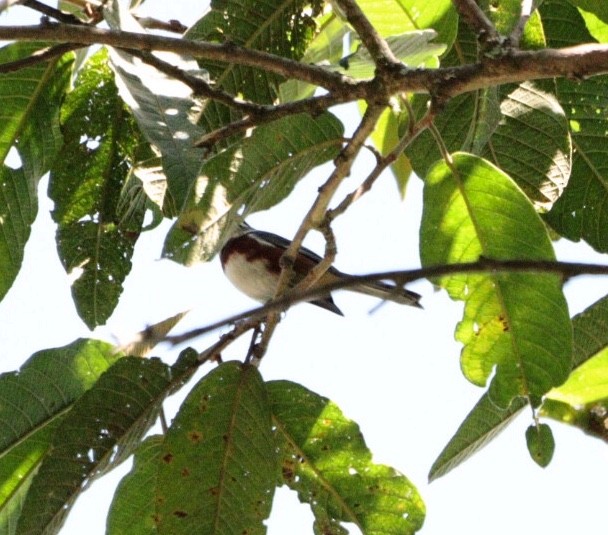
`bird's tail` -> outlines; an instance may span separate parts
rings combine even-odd
[[[421,296],[414,292],[393,284],[378,281],[376,282],[366,282],[351,286],[347,289],[354,291],[381,299],[388,300],[401,304],[413,306],[419,308],[423,308],[420,302]]]

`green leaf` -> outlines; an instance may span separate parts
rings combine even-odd
[[[344,54],[343,42],[345,36],[350,30],[346,24],[332,12],[328,15],[322,17],[318,22],[320,27],[318,32],[310,43],[300,61],[305,64],[326,65],[338,65]],[[311,97],[316,90],[316,86],[292,78],[281,84],[279,88],[279,94],[282,102],[289,102]]]
[[[439,43],[432,43],[437,34],[432,30],[421,30],[387,37],[386,41],[394,55],[406,66],[412,69],[421,68],[436,68],[439,64],[438,56],[446,50],[446,45]],[[356,79],[366,78],[371,79],[375,73],[376,65],[368,51],[363,45],[359,45],[356,51],[348,56],[341,59],[338,65],[328,66],[330,70],[340,71]]]
[[[549,392],[547,397],[574,406],[588,405],[608,398],[608,297],[604,297],[587,309],[573,318],[573,356],[575,368],[565,383]],[[551,414],[546,412],[543,414],[551,416]]]
[[[29,238],[31,226],[35,219],[37,212],[37,198],[35,184],[28,180],[22,169],[14,170],[2,165],[0,169],[0,300],[4,297],[11,287],[20,269],[23,259],[25,246]]]
[[[83,393],[88,390],[108,367],[122,356],[113,346],[104,342],[82,339],[62,348],[44,350],[33,355],[17,372],[0,375],[0,532],[5,533],[2,526],[9,526],[14,530],[29,484],[50,444],[52,435],[63,416]]]
[[[501,409],[492,402],[488,394],[484,394],[470,412],[434,462],[429,472],[429,482],[445,475],[471,457],[499,435],[515,418],[527,404],[527,400],[520,398],[514,399],[507,409]]]
[[[263,380],[255,368],[235,362],[222,364],[209,374],[191,391],[168,431],[163,445],[156,490],[157,522],[158,533],[174,535],[198,533],[212,534],[235,533],[260,534],[265,532],[264,520],[269,516],[276,479],[275,448],[271,431],[270,409]]]
[[[382,37],[386,37],[406,32],[430,28],[434,29],[438,34],[437,42],[446,44],[450,48],[456,36],[458,19],[454,6],[450,0],[436,0],[432,2],[416,0],[361,0],[357,2],[376,30]]]
[[[200,111],[200,103],[192,94],[192,90],[180,81],[161,72],[124,51],[112,48],[109,53],[110,64],[116,75],[116,82],[121,97],[130,108],[144,136],[160,152],[170,198],[164,206],[167,213],[174,215],[181,210],[197,180],[204,154],[203,149],[195,147],[195,142],[203,135],[204,130],[195,124],[195,118]],[[121,3],[114,1],[111,9],[105,9],[106,18],[111,27],[117,30],[127,30],[140,33],[147,33]],[[177,67],[187,73],[208,81],[207,73],[199,69],[195,60],[172,53],[158,54],[159,59]]]
[[[372,142],[384,157],[393,150],[397,145],[400,139],[399,130],[400,126],[399,111],[394,108],[386,108],[382,113],[371,136]],[[391,170],[395,177],[400,194],[404,198],[407,184],[412,173],[411,163],[405,154],[401,153],[391,165]],[[365,108],[365,104],[360,104],[360,110]]]
[[[466,274],[444,277],[437,282],[445,288],[453,299],[466,300],[464,316],[456,330],[456,338],[463,343],[461,363],[465,376],[475,384],[483,385],[495,369],[489,391],[492,402],[505,409],[515,397],[524,396],[536,404],[545,393],[565,380],[570,370],[571,361],[572,331],[566,302],[562,292],[560,277],[548,274],[510,273]],[[420,237],[422,262],[423,266],[475,261],[481,257],[503,260],[514,259],[554,259],[553,249],[542,222],[521,190],[502,172],[486,161],[472,155],[456,153],[451,166],[441,161],[430,170],[425,183],[423,216]]]
[[[163,254],[176,261],[187,264],[212,257],[226,234],[233,229],[237,212],[245,215],[270,208],[285,198],[293,189],[298,181],[314,168],[335,157],[341,148],[343,140],[343,124],[331,113],[324,113],[314,118],[306,114],[287,117],[255,129],[249,137],[207,161],[203,166],[202,173],[207,182],[204,192],[196,206],[182,214],[169,234]]]
[[[317,31],[316,18],[321,2],[302,0],[268,0],[264,2],[248,2],[241,0],[212,0],[209,12],[187,32],[186,38],[199,41],[224,43],[228,41],[244,47],[260,50],[284,57],[299,60]],[[200,63],[210,74],[215,86],[233,95],[241,95],[245,99],[259,103],[270,104],[274,102],[279,92],[279,85],[284,81],[282,77],[259,69],[233,64],[205,60]],[[207,133],[237,120],[242,117],[241,113],[216,101],[205,102],[199,122]],[[239,139],[240,134],[218,144],[219,149],[226,148]]]
[[[520,398],[513,401],[508,409],[503,410],[493,405],[486,392],[472,409],[434,463],[428,478],[432,480],[442,476],[466,460],[480,449],[486,445],[502,431],[527,404],[527,400]],[[573,367],[580,366],[608,344],[608,297],[605,297],[572,318],[573,335]],[[588,432],[591,428],[595,417],[592,411],[579,411],[553,399],[555,393],[569,383],[570,378],[563,386],[549,391],[540,409],[540,414],[567,423],[581,427]]]
[[[48,448],[53,434],[60,420],[56,420],[49,423],[32,434],[23,442],[12,448],[0,457],[0,532],[4,535],[14,535],[24,501],[33,479],[40,465],[41,460]]]
[[[23,136],[22,144],[23,156],[29,159],[31,169],[37,169],[37,173],[32,173],[37,179],[48,170],[48,166],[61,142],[61,136],[58,126],[58,112],[62,96],[67,87],[71,65],[69,60],[54,60],[27,67],[11,72],[0,73],[0,97],[3,104],[0,116],[2,127],[0,134],[0,161],[4,162],[10,149]],[[43,43],[22,42],[8,45],[0,49],[0,63],[6,63],[25,58],[46,47]]]
[[[575,369],[564,384],[559,387],[552,390],[548,395],[550,399],[561,401],[573,406],[582,406],[608,399],[608,348],[605,348],[587,361]]]
[[[548,209],[560,198],[571,175],[572,149],[568,123],[564,112],[554,95],[547,92],[537,84],[525,82],[518,86],[503,86],[500,96],[500,120],[483,151],[484,156],[510,175],[537,206]]]
[[[335,404],[297,384],[286,381],[273,381],[267,384],[272,404],[273,419],[280,451],[283,480],[290,488],[298,492],[300,500],[309,504],[315,517],[314,531],[318,534],[332,534],[345,533],[342,522],[353,522],[365,535],[384,534],[412,534],[420,529],[424,520],[425,507],[416,489],[408,479],[391,467],[373,463],[371,454],[356,423],[346,418]]]
[[[158,476],[158,467],[161,460],[163,436],[155,435],[146,439],[135,451],[133,467],[129,474],[124,477],[118,486],[108,515],[106,535],[157,535],[158,531],[156,529],[155,492]]]
[[[0,300],[4,297],[12,285],[21,267],[25,245],[30,235],[30,229],[37,213],[37,185],[40,178],[48,169],[62,142],[58,118],[60,104],[69,82],[71,61],[54,60],[11,72],[0,73],[0,98],[2,102],[0,141]],[[17,43],[0,48],[0,63],[6,63],[27,57],[45,46],[40,43]],[[5,165],[11,147],[17,147],[21,158],[22,168],[13,170]]]
[[[315,17],[318,13],[319,3],[313,2],[313,12],[303,8],[309,8],[312,3],[306,0],[269,0],[265,2],[245,2],[241,0],[212,0],[209,12],[185,34],[188,39],[211,42],[224,42],[229,41],[244,47],[260,50],[291,59],[300,59],[314,36],[316,29]],[[220,87],[232,94],[242,94],[244,98],[261,103],[271,104],[275,97],[278,84],[282,79],[277,75],[257,69],[234,64],[216,63],[207,60],[201,63],[203,67],[209,70],[211,79]]]
[[[526,441],[530,455],[535,462],[540,466],[544,468],[551,462],[555,448],[555,441],[550,427],[546,424],[534,424],[529,426],[526,432]]]
[[[608,168],[608,148],[605,142],[605,134],[608,127],[608,76],[597,76],[579,83],[564,79],[556,80],[557,96],[569,120],[574,148],[573,168],[569,183],[563,195],[546,217],[547,222],[562,236],[574,241],[584,240],[595,249],[601,252],[608,252],[608,212],[606,208],[608,197],[608,182],[606,172]],[[546,31],[548,45],[553,47],[566,46],[593,41],[578,11],[567,3],[550,1],[543,4],[540,9]]]
[[[443,113],[437,118],[436,125],[447,148],[451,151],[465,150],[483,156],[498,166],[517,183],[538,208],[549,209],[563,193],[570,177],[572,161],[572,149],[568,123],[565,114],[555,96],[547,91],[543,85],[526,82],[518,86],[510,85],[501,86],[499,90],[489,89],[457,97],[449,103]],[[407,152],[418,175],[424,176],[432,162],[441,157],[437,146],[430,133],[423,133]],[[416,104],[419,110],[422,104],[418,97]]]
[[[156,418],[160,404],[167,394],[171,379],[169,368],[157,359],[144,360],[136,357],[124,357],[102,375],[96,384],[81,397],[59,425],[53,439],[52,446],[44,458],[27,494],[17,528],[16,534],[43,533],[57,533],[75,500],[90,482],[121,462],[130,454]]]
[[[66,271],[81,275],[73,282],[72,292],[79,315],[90,328],[105,322],[115,308],[122,290],[122,285],[131,268],[131,256],[142,226],[145,207],[125,212],[120,202],[122,188],[127,181],[135,162],[149,155],[149,149],[145,144],[134,120],[118,96],[105,54],[102,50],[91,57],[76,79],[74,90],[67,96],[62,112],[62,118],[65,143],[51,172],[49,194],[55,203],[53,218],[58,223],[57,240],[60,257]]]

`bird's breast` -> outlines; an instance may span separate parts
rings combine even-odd
[[[227,277],[235,287],[248,296],[261,302],[265,302],[273,298],[275,294],[281,269],[279,263],[283,251],[266,245],[247,235],[243,235],[229,240],[222,250],[220,256],[223,269]]]

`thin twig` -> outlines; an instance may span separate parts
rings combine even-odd
[[[489,46],[493,46],[500,43],[500,36],[493,24],[478,5],[475,0],[451,0],[460,15],[467,24],[477,35],[480,42]]]
[[[181,343],[213,331],[226,325],[235,323],[245,319],[255,322],[257,318],[262,318],[272,311],[284,310],[297,303],[307,301],[332,292],[361,284],[375,281],[390,280],[401,286],[422,279],[430,279],[457,274],[468,274],[531,273],[552,273],[560,275],[565,279],[586,275],[608,276],[608,265],[553,261],[515,260],[496,260],[483,258],[476,262],[448,264],[408,270],[374,273],[358,276],[346,277],[331,284],[321,285],[299,292],[293,292],[271,301],[262,306],[251,309],[200,328],[194,329],[180,335],[166,337],[164,341],[174,344]]]
[[[134,14],[134,17],[142,27],[149,29],[154,29],[161,30],[169,32],[183,34],[188,30],[188,27],[183,24],[179,21],[175,19],[172,19],[168,21],[164,21],[149,17],[141,17]]]
[[[83,24],[82,21],[72,14],[63,12],[63,11],[47,5],[37,0],[23,0],[22,5],[39,12],[62,23],[69,24],[77,24],[75,25]]]
[[[327,93],[322,95],[284,104],[270,106],[253,104],[255,111],[239,120],[235,121],[206,134],[196,141],[195,146],[202,147],[210,147],[221,141],[234,135],[245,131],[252,127],[272,122],[287,116],[295,115],[301,113],[306,113],[315,116],[338,104],[343,103],[349,100],[348,95]]]
[[[63,55],[68,52],[81,48],[84,45],[68,43],[63,43],[54,46],[45,48],[34,52],[31,55],[21,59],[5,63],[0,64],[0,73],[14,72],[24,68],[27,68],[54,59]]]
[[[518,48],[526,25],[531,15],[533,8],[534,0],[522,0],[521,5],[521,10],[520,17],[517,24],[512,31],[509,37],[508,41],[510,46],[514,48]]]
[[[355,202],[372,188],[375,182],[386,168],[393,164],[408,146],[417,136],[431,125],[435,115],[435,111],[429,110],[421,120],[416,123],[413,122],[413,113],[410,106],[409,112],[410,116],[408,119],[409,126],[407,135],[403,136],[398,143],[386,156],[377,158],[377,164],[358,188],[346,195],[339,205],[334,208],[327,211],[326,218],[329,223],[342,214]]]
[[[394,55],[387,43],[378,33],[365,14],[354,0],[334,0],[350,24],[360,37],[363,44],[369,52],[372,59],[377,66],[382,66],[390,64],[399,64],[400,62]]]
[[[382,111],[382,106],[370,106],[366,111],[364,117],[350,140],[336,159],[334,170],[326,182],[320,187],[318,196],[300,226],[290,245],[286,250],[281,258],[282,269],[275,293],[275,299],[280,299],[290,286],[293,275],[293,267],[297,253],[308,231],[313,228],[318,228],[324,221],[328,205],[336,190],[343,180],[349,173],[353,162],[367,138],[371,134]],[[261,360],[279,321],[281,308],[270,310],[266,317],[266,323],[260,344],[258,344],[256,357]],[[331,246],[326,246],[325,259],[321,262],[322,266],[314,272],[313,276],[320,277],[323,273],[322,269],[327,270],[333,261]],[[299,283],[295,288],[289,290],[289,294],[301,292]],[[304,284],[310,284],[305,278]]]

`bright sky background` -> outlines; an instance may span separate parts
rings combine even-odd
[[[393,465],[417,485],[428,507],[423,535],[459,533],[470,535],[535,533],[603,535],[606,529],[605,483],[608,479],[607,445],[576,430],[551,422],[558,446],[552,463],[543,471],[528,456],[523,433],[530,422],[530,411],[525,411],[504,433],[471,460],[431,485],[425,483],[431,464],[483,391],[465,381],[459,370],[459,348],[452,336],[462,308],[424,281],[410,286],[423,295],[424,311],[388,303],[370,316],[369,311],[378,301],[343,291],[335,299],[347,316],[343,318],[313,306],[301,305],[290,310],[278,329],[260,370],[266,379],[290,379],[334,400],[348,416],[358,422],[376,462]],[[252,307],[252,301],[238,293],[223,276],[218,260],[190,269],[159,258],[166,226],[142,236],[136,248],[133,265],[120,304],[107,326],[95,332],[95,337],[123,341],[146,326],[185,309],[193,309],[176,331],[201,326]],[[80,336],[91,336],[74,311],[67,278],[56,256],[49,201],[45,200],[46,181],[42,181],[40,212],[27,247],[23,269],[8,296],[0,304],[0,371],[15,370],[36,350],[65,345]],[[417,267],[422,182],[412,179],[405,202],[400,201],[392,176],[385,174],[374,189],[334,224],[339,251],[337,267],[347,272],[358,273]],[[60,535],[102,535],[105,531],[105,518],[115,484],[131,466],[128,462],[96,484],[79,499]],[[250,218],[251,225],[292,236],[330,169],[325,166],[301,182],[291,197],[275,209]],[[310,535],[312,516],[291,491],[279,490],[267,532],[271,535]],[[574,315],[608,292],[608,279],[582,278],[568,283],[565,290]],[[147,11],[161,18],[177,18],[189,24],[202,2],[147,0]],[[557,244],[559,259],[604,262],[586,246],[561,242]],[[366,176],[370,162],[359,162],[337,197],[338,201]],[[243,358],[248,343],[247,337],[224,352],[224,360]],[[217,339],[217,332],[192,343],[200,351]],[[312,234],[307,244],[322,253],[321,237]],[[354,117],[353,108],[341,108],[340,115]],[[170,399],[168,413],[179,405],[179,399]],[[168,359],[167,348],[160,347],[157,354]]]

